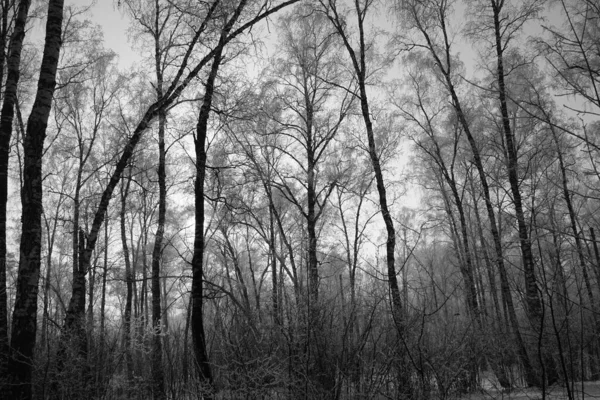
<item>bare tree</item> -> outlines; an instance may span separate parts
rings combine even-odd
[[[35,101],[28,122],[24,145],[24,184],[21,195],[22,207],[22,228],[20,249],[19,272],[17,284],[17,292],[13,316],[13,327],[11,339],[11,357],[9,361],[9,381],[12,385],[11,396],[15,399],[24,400],[32,398],[32,374],[37,324],[37,301],[38,285],[41,263],[42,228],[41,224],[42,206],[42,159],[47,123],[51,107],[53,94],[56,86],[56,76],[62,40],[63,0],[51,0],[49,3],[44,50]]]
[[[7,368],[9,356],[8,319],[8,310],[6,286],[6,231],[8,188],[8,171],[10,144],[12,134],[14,111],[20,72],[21,53],[25,36],[25,27],[31,1],[27,0],[19,1],[13,32],[11,36],[8,48],[7,74],[0,119],[0,375],[7,376]],[[8,0],[2,3],[2,32],[0,46],[2,76],[4,72],[4,61],[5,41],[7,34],[7,22],[10,11]],[[1,378],[0,383],[0,391],[4,391],[5,378]]]

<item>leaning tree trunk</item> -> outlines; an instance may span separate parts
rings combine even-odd
[[[37,304],[38,286],[41,264],[42,225],[41,216],[43,211],[42,192],[42,158],[47,125],[56,83],[56,75],[62,41],[62,25],[64,0],[49,0],[45,43],[36,96],[29,118],[23,145],[24,153],[23,187],[21,192],[22,212],[22,224],[20,244],[20,256],[12,327],[11,348],[8,370],[11,394],[10,399],[32,399],[32,375],[34,362],[37,321]]]

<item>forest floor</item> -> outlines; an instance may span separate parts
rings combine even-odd
[[[556,400],[569,399],[567,388],[563,386],[553,386],[547,389],[544,397],[540,389],[532,388],[519,388],[508,391],[504,391],[492,389],[487,390],[462,397],[462,400],[506,399],[517,400],[540,400],[544,399],[549,400]],[[600,381],[594,382],[584,382],[582,387],[582,382],[576,382],[572,388],[572,399],[580,400],[589,399],[600,399]]]

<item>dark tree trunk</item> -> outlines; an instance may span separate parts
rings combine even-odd
[[[32,374],[34,362],[37,321],[37,299],[41,260],[41,243],[42,235],[41,216],[43,211],[42,204],[42,157],[48,119],[50,112],[54,90],[56,85],[56,75],[61,45],[63,10],[64,0],[49,0],[45,43],[36,96],[28,122],[23,145],[24,151],[24,172],[23,187],[21,191],[22,213],[22,224],[20,246],[20,255],[11,339],[11,353],[8,370],[11,387],[11,398],[17,400],[32,398]]]
[[[538,289],[532,245],[524,215],[521,192],[519,187],[518,158],[514,135],[511,125],[508,111],[503,54],[502,34],[503,30],[501,13],[504,1],[490,0],[493,12],[494,34],[497,63],[496,77],[498,86],[498,97],[502,120],[502,127],[506,148],[506,162],[511,193],[512,194],[518,228],[525,282],[525,298],[527,313],[532,326],[537,333],[541,335],[544,323],[543,318],[544,312]],[[556,376],[556,366],[551,356],[544,354],[539,357],[546,362],[547,376],[552,377]],[[544,383],[539,377],[527,381],[532,385],[539,386]]]
[[[598,283],[598,287],[600,288],[600,251],[599,251],[594,229],[590,227],[589,229],[590,231],[590,238],[591,238],[594,251],[595,260],[596,260],[595,272]]]
[[[101,295],[99,333],[99,342],[100,340],[99,353],[100,367],[98,375],[98,385],[103,385],[105,380],[105,369],[104,365],[106,352],[105,347],[106,343],[105,332],[105,322],[106,300],[107,275],[108,271],[108,214],[106,217],[107,223],[104,227],[104,254],[103,265],[102,284]]]
[[[219,42],[214,51],[213,63],[206,82],[204,98],[200,110],[196,130],[195,146],[196,158],[196,178],[194,190],[195,194],[195,232],[192,265],[192,305],[191,326],[195,359],[201,384],[205,386],[207,392],[206,399],[212,399],[213,385],[213,377],[208,358],[203,317],[203,290],[204,248],[205,244],[204,231],[204,185],[207,155],[206,150],[206,143],[209,119],[213,97],[215,83],[222,60],[224,47],[227,42],[227,37],[246,5],[246,0],[241,0],[233,14],[227,21],[221,32]]]
[[[31,0],[20,0],[13,32],[8,49],[7,75],[2,108],[0,116],[0,378],[0,392],[8,391],[3,386],[6,382],[9,353],[8,324],[8,310],[6,286],[6,231],[8,184],[8,170],[10,146],[14,113],[14,108],[20,72],[20,62],[25,32],[25,25]],[[4,58],[4,43],[6,36],[6,31],[8,12],[8,0],[3,3],[2,25],[3,33],[2,38],[1,57]],[[2,74],[4,66],[4,60],[2,60]],[[3,82],[0,77],[0,84]]]
[[[418,26],[428,44],[429,49],[439,69],[443,74],[447,88],[452,99],[452,104],[456,112],[459,121],[466,135],[473,154],[473,161],[478,171],[482,188],[496,255],[496,263],[500,277],[502,298],[516,342],[517,350],[525,371],[526,379],[529,385],[539,386],[539,380],[535,373],[520,330],[513,301],[504,260],[501,240],[495,214],[491,200],[490,191],[488,182],[479,148],[471,131],[469,123],[463,110],[452,80],[452,60],[450,52],[451,41],[447,37],[445,14],[441,14],[440,24],[444,37],[444,56],[440,57],[425,27]]]
[[[127,379],[131,384],[133,380],[133,361],[131,345],[131,324],[133,301],[133,284],[134,278],[131,264],[129,247],[127,242],[126,229],[126,214],[127,198],[131,181],[131,168],[127,181],[122,183],[121,190],[121,199],[120,222],[121,238],[125,268],[126,294],[126,301],[125,303],[123,332],[124,336],[124,348],[127,373]]]
[[[367,70],[366,61],[368,48],[365,39],[364,23],[370,3],[366,3],[362,9],[357,0],[354,4],[355,8],[358,27],[358,41],[357,52],[350,41],[346,28],[346,23],[339,14],[334,4],[330,3],[331,8],[329,18],[343,42],[352,62],[353,71],[357,81],[359,92],[360,107],[366,129],[368,145],[368,152],[374,172],[376,185],[379,197],[379,204],[381,213],[386,229],[387,236],[386,245],[386,259],[388,286],[390,294],[392,318],[400,341],[406,341],[405,320],[395,264],[395,257],[396,237],[394,223],[389,209],[386,189],[378,151],[376,145],[367,92]],[[398,384],[404,395],[411,397],[412,387],[410,381],[409,363],[403,349],[399,347],[401,370],[399,375],[403,379]]]
[[[213,377],[207,354],[203,314],[203,286],[204,252],[205,243],[204,230],[205,211],[204,206],[204,185],[207,155],[206,150],[206,140],[214,86],[222,58],[222,48],[218,48],[206,83],[203,103],[200,110],[196,131],[195,145],[196,157],[195,206],[195,234],[192,264],[192,307],[191,324],[194,352],[200,380],[209,394],[207,398],[212,398]]]
[[[355,5],[357,14],[359,33],[358,55],[349,41],[347,34],[345,24],[340,18],[336,9],[332,9],[334,15],[329,17],[331,21],[344,43],[346,49],[351,58],[359,89],[359,95],[361,111],[365,125],[368,142],[368,151],[374,172],[381,213],[387,231],[386,250],[386,256],[387,274],[391,300],[392,312],[396,328],[400,337],[404,339],[404,320],[402,304],[395,266],[395,249],[396,241],[394,224],[389,210],[384,178],[376,145],[367,92],[367,85],[366,81],[367,75],[366,59],[367,46],[365,42],[364,23],[367,9],[361,9],[357,1]]]
[[[162,365],[161,314],[161,296],[160,271],[162,252],[162,245],[164,233],[164,228],[166,216],[166,188],[165,149],[165,130],[166,114],[162,112],[159,116],[159,160],[158,171],[159,193],[159,202],[158,223],[152,257],[152,282],[151,286],[152,296],[152,304],[153,350],[152,359],[153,387],[154,398],[158,400],[162,400],[166,398],[166,394],[164,390],[164,373]],[[162,86],[161,80],[158,81],[158,88]],[[161,92],[158,97],[162,97]]]
[[[165,221],[166,217],[166,161],[165,138],[166,112],[161,111],[158,116],[159,162],[158,166],[159,204],[157,227],[152,257],[151,283],[152,301],[152,320],[153,336],[152,341],[153,345],[152,362],[153,388],[154,399],[159,400],[166,399],[164,384],[164,374],[162,362],[162,342],[161,335],[162,331],[161,322],[161,291],[160,272]],[[154,52],[155,62],[155,71],[157,80],[156,89],[157,99],[163,98],[163,66],[161,61],[160,32],[160,2],[155,0],[154,34],[155,46]]]
[[[270,238],[269,242],[270,250],[271,275],[272,281],[272,297],[271,295],[272,306],[273,320],[276,325],[280,325],[281,323],[279,315],[279,304],[277,269],[276,240],[276,235],[274,221],[274,207],[270,201],[269,208],[269,222]]]
[[[317,216],[316,211],[317,201],[315,175],[315,159],[314,148],[315,150],[313,119],[314,118],[313,105],[311,101],[311,94],[306,86],[303,86],[304,92],[306,114],[305,117],[306,124],[305,128],[307,157],[307,203],[308,208],[306,216],[307,222],[308,246],[308,272],[309,282],[308,282],[310,301],[310,318],[314,318],[318,300],[318,292],[319,278],[317,252],[317,239],[316,230]]]

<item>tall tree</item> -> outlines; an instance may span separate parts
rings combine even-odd
[[[10,145],[18,84],[20,76],[20,67],[21,55],[25,33],[25,28],[31,0],[21,0],[18,4],[18,8],[13,31],[8,48],[7,74],[2,107],[0,115],[0,377],[0,391],[6,391],[3,387],[7,374],[7,370],[9,351],[8,324],[8,311],[6,283],[6,256],[7,252],[6,241],[6,232],[8,189],[8,172]],[[9,10],[7,0],[2,5],[2,42],[6,36],[6,28]],[[0,48],[2,61],[4,61],[4,44]],[[1,62],[2,74],[4,73],[4,62]]]
[[[289,157],[291,162],[299,168],[304,176],[289,175],[285,173],[278,173],[279,179],[275,184],[285,198],[297,207],[300,213],[305,220],[308,237],[308,265],[310,302],[316,307],[318,299],[319,274],[318,267],[318,244],[317,229],[328,199],[336,184],[338,177],[327,173],[327,162],[333,162],[330,144],[335,137],[347,115],[354,99],[351,90],[342,89],[347,82],[343,82],[344,76],[338,65],[338,46],[335,42],[336,38],[323,14],[315,14],[309,7],[299,6],[289,15],[283,21],[285,27],[281,45],[282,57],[275,70],[276,78],[283,88],[277,98],[282,110],[274,117],[281,126],[280,133],[291,140],[283,144],[284,148],[277,149]],[[306,191],[301,193],[294,189],[296,182],[301,182]],[[335,108],[331,107],[331,103],[335,103]],[[303,200],[306,195],[306,206]]]
[[[194,353],[198,369],[199,377],[207,398],[212,399],[213,385],[213,374],[209,363],[205,337],[203,303],[204,299],[203,290],[204,256],[205,242],[204,223],[205,219],[204,196],[204,184],[206,173],[206,165],[207,157],[206,146],[208,130],[208,125],[216,80],[223,57],[223,48],[222,43],[243,9],[243,1],[227,22],[222,32],[205,87],[205,92],[198,119],[195,141],[196,165],[196,178],[194,187],[195,201],[195,226],[194,245],[192,263],[192,306],[191,325],[192,329]]]
[[[354,5],[354,14],[358,36],[357,43],[352,43],[347,18],[339,8],[337,0],[320,0],[327,15],[343,42],[346,49],[352,65],[352,70],[358,86],[358,92],[357,97],[360,102],[361,112],[364,121],[368,144],[368,151],[375,176],[376,185],[379,196],[379,204],[387,235],[386,246],[386,254],[387,276],[391,301],[392,315],[398,335],[401,341],[405,340],[405,318],[403,311],[402,300],[398,283],[395,261],[396,235],[394,224],[388,202],[388,196],[382,170],[380,158],[380,149],[377,148],[367,88],[370,76],[367,59],[371,44],[366,35],[366,22],[370,12],[374,12],[375,0],[355,0]],[[409,373],[405,371],[400,373],[404,378],[400,384],[401,388],[410,394],[410,381],[408,377]]]
[[[184,54],[174,73],[169,86],[162,97],[148,107],[126,143],[104,190],[93,219],[84,256],[84,264],[89,268],[93,251],[96,245],[101,227],[113,193],[120,180],[121,176],[133,154],[135,149],[143,135],[149,128],[153,120],[158,117],[159,113],[166,111],[174,104],[184,91],[214,57],[218,51],[222,51],[227,44],[253,26],[264,19],[298,0],[288,0],[272,6],[269,2],[261,3],[262,7],[257,7],[258,11],[254,14],[250,14],[245,22],[239,22],[239,26],[235,27],[226,24],[216,29],[221,33],[228,27],[227,36],[219,35],[218,43],[195,63],[192,56],[201,39],[206,39],[206,43],[210,43],[213,24],[220,12],[216,12],[222,0],[215,0],[210,4],[201,5],[202,9],[193,14],[197,16],[201,14],[202,20],[193,31],[192,39],[185,46]],[[247,0],[240,0],[240,6],[243,10],[247,4]]]
[[[443,87],[450,97],[452,106],[463,131],[466,135],[469,146],[473,155],[473,162],[477,170],[482,189],[494,247],[496,265],[500,275],[502,297],[508,312],[509,319],[516,341],[517,350],[525,371],[527,382],[532,385],[539,385],[522,337],[509,284],[508,276],[504,260],[503,249],[491,196],[488,175],[485,170],[481,147],[472,131],[473,122],[469,116],[463,100],[459,96],[459,84],[457,80],[457,75],[460,65],[452,51],[452,33],[449,26],[455,2],[443,0],[435,0],[423,3],[411,1],[403,3],[402,8],[408,18],[409,25],[415,28],[421,34],[422,42],[415,44],[425,49],[429,54],[434,63],[435,69],[441,74]],[[502,385],[508,385],[507,381],[501,380]]]
[[[45,42],[36,96],[28,121],[23,145],[24,153],[24,177],[21,195],[22,211],[20,254],[16,297],[13,316],[13,327],[11,339],[11,354],[9,362],[9,379],[12,398],[20,400],[32,399],[32,376],[37,325],[37,302],[38,286],[41,264],[42,227],[41,220],[42,210],[42,160],[46,130],[56,83],[56,76],[62,41],[62,28],[64,0],[49,0]]]
[[[134,1],[125,1],[130,13],[139,26],[140,34],[149,36],[153,52],[153,64],[156,83],[154,85],[157,100],[164,96],[165,89],[165,74],[169,73],[178,57],[181,37],[175,34],[179,30],[184,14],[177,10],[174,4],[156,0],[150,3]],[[164,373],[162,364],[161,307],[161,299],[160,278],[166,215],[167,211],[166,202],[166,161],[165,132],[167,120],[166,109],[158,112],[158,165],[157,170],[159,190],[159,204],[157,225],[152,254],[151,269],[152,315],[152,323],[154,332],[153,345],[152,372],[153,376],[153,393],[156,399],[164,399],[166,395],[164,385]]]
[[[505,150],[505,161],[518,230],[524,274],[527,311],[532,326],[538,335],[542,335],[544,320],[544,312],[536,275],[536,270],[531,238],[526,219],[524,208],[522,191],[520,187],[519,158],[514,126],[509,113],[509,101],[507,84],[506,80],[510,73],[510,68],[506,69],[507,54],[511,49],[511,44],[516,40],[516,36],[522,32],[523,25],[537,16],[541,10],[542,0],[531,0],[518,4],[507,3],[503,0],[486,0],[481,6],[480,12],[486,17],[476,21],[474,30],[481,28],[480,32],[486,32],[487,38],[493,44],[491,50],[495,56],[496,67],[493,72],[494,80],[494,88],[499,106],[501,124],[500,129],[503,135]],[[532,382],[540,386],[545,384],[544,379],[551,383],[557,379],[555,363],[547,351],[543,349],[542,362],[546,364],[546,369],[538,370],[538,379]]]

